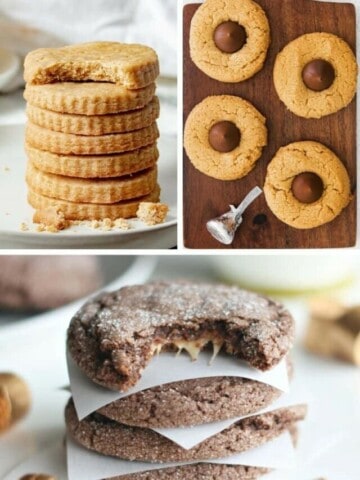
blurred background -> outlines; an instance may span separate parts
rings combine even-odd
[[[101,40],[117,41],[131,43],[143,43],[154,48],[160,57],[161,75],[158,85],[158,94],[162,103],[162,112],[160,122],[161,133],[176,134],[176,83],[177,61],[177,29],[176,0],[82,0],[49,0],[45,1],[33,0],[30,8],[28,0],[1,0],[0,5],[0,124],[25,123],[24,104],[21,89],[24,83],[22,66],[25,55],[31,50],[42,47],[55,47],[73,43]]]
[[[85,299],[74,299],[92,293],[99,288],[114,289],[126,284],[141,283],[149,280],[184,279],[236,284],[274,297],[285,304],[295,318],[297,334],[292,355],[295,371],[292,387],[309,405],[309,414],[301,429],[298,450],[298,468],[283,475],[288,480],[313,480],[317,478],[327,478],[333,480],[357,480],[360,476],[358,457],[360,440],[360,254],[348,251],[329,254],[290,255],[286,254],[230,256],[191,255],[133,256],[14,256],[0,257],[0,371],[14,371],[27,380],[33,393],[33,408],[26,420],[4,435],[0,436],[0,476],[24,458],[60,436],[63,429],[62,411],[66,395],[59,390],[67,383],[65,352],[65,333],[71,317]]]

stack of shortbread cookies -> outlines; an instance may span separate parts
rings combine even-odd
[[[159,73],[159,64],[156,52],[147,46],[109,42],[97,42],[59,48],[39,49],[29,53],[25,60],[25,74],[28,124],[26,130],[26,148],[28,163],[26,178],[29,189],[28,196],[29,203],[38,211],[53,207],[59,208],[67,220],[93,220],[127,218],[134,217],[141,202],[155,202],[159,200],[160,189],[157,182],[157,162],[159,154],[156,144],[159,134],[156,122],[159,115],[159,101],[155,94],[155,81]]]
[[[81,473],[85,479],[92,451],[104,456],[95,455],[95,462],[109,462],[116,458],[114,478],[128,480],[218,479],[241,480],[254,480],[270,470],[259,461],[259,466],[242,464],[239,455],[290,434],[296,438],[297,423],[305,418],[306,405],[280,402],[281,391],[265,381],[257,380],[235,375],[241,360],[257,371],[267,372],[283,364],[286,380],[290,370],[284,365],[293,341],[294,327],[292,317],[281,305],[264,297],[232,287],[221,285],[193,284],[182,282],[164,282],[122,288],[114,293],[105,293],[84,305],[71,321],[67,339],[68,354],[82,380],[72,374],[69,367],[71,386],[75,399],[70,399],[65,412],[67,430],[76,450],[75,461],[82,469]],[[186,449],[169,437],[169,430],[187,432],[190,438],[198,436],[198,430],[223,421],[229,421],[226,425]],[[214,349],[214,357],[210,366],[205,362],[208,376],[194,379],[189,371],[198,365],[210,344]],[[94,410],[93,396],[98,397],[100,389],[94,384],[123,393],[114,401],[114,393],[109,391],[113,400]],[[83,390],[81,403],[90,402],[92,414],[79,418],[76,403],[80,383],[85,382],[87,390]],[[171,353],[185,349],[195,361],[192,365],[185,356],[185,370],[179,374],[177,363],[184,359]],[[137,391],[136,386],[148,377],[145,384],[152,385],[149,375],[156,379],[174,379]],[[234,372],[233,376],[215,366],[222,361]],[[69,480],[79,476],[72,473],[71,448],[68,457]],[[82,451],[86,459],[84,467],[79,459]],[[148,365],[163,365],[158,372]],[[165,365],[159,361],[165,355]],[[152,360],[159,353],[160,358]]]

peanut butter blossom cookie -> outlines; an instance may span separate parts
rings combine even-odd
[[[276,90],[280,98],[289,110],[301,117],[308,118],[319,118],[336,112],[347,106],[352,100],[356,92],[358,67],[355,56],[349,45],[342,39],[333,34],[325,33],[313,33],[301,36],[287,45],[277,56],[274,69],[274,81]]]
[[[192,20],[190,34],[190,48],[191,58],[198,68],[210,77],[223,82],[236,83],[250,78],[262,69],[270,42],[270,27],[265,12],[257,3],[251,0],[207,0],[199,7]]]
[[[254,168],[256,161],[260,158],[263,148],[267,143],[267,129],[265,124],[266,120],[254,106],[240,97],[223,95],[208,97],[195,107],[190,114],[185,125],[184,141],[187,154],[194,167],[203,173],[211,177],[222,180],[236,180],[246,175]]]
[[[348,174],[342,162],[332,151],[320,143],[307,141],[290,144],[280,149],[268,167],[264,190],[267,203],[274,214],[283,222],[298,229],[309,229],[333,221],[349,203],[351,199],[350,182]]]

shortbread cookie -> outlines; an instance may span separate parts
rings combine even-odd
[[[0,305],[3,309],[36,311],[59,307],[95,291],[102,286],[102,277],[98,260],[93,256],[63,256],[35,256],[4,256],[1,261],[0,278]]]
[[[344,208],[348,205],[352,197],[349,176],[341,160],[330,150],[320,143],[307,141],[290,144],[280,149],[268,166],[264,189],[265,196],[269,207],[278,219],[295,228],[302,229],[310,229],[330,222],[339,215]]]
[[[27,166],[26,179],[29,187],[34,191],[40,194],[54,198],[79,203],[111,204],[130,199],[147,195],[153,191],[157,183],[157,168],[155,167],[129,176],[106,179],[83,179],[72,177],[67,177],[43,172],[39,170],[29,161]]]
[[[159,136],[159,132],[156,123],[154,123],[148,127],[133,132],[112,134],[95,136],[84,136],[52,131],[33,124],[34,123],[27,122],[25,138],[27,143],[33,147],[46,151],[59,154],[69,155],[73,154],[78,155],[100,155],[105,154],[118,153],[135,150],[154,143]]]
[[[138,150],[118,154],[89,156],[61,155],[40,150],[26,144],[25,149],[28,157],[32,164],[38,169],[45,172],[72,177],[85,178],[101,178],[118,177],[138,172],[155,166],[159,157],[159,152],[156,144],[149,145]]]
[[[107,218],[114,220],[121,218],[131,218],[135,217],[140,202],[145,201],[158,201],[160,194],[160,188],[157,184],[155,189],[149,194],[139,198],[120,202],[112,204],[77,203],[56,199],[42,195],[34,191],[30,188],[28,192],[28,200],[31,206],[36,209],[45,209],[51,207],[59,208],[64,214],[66,219],[71,220],[100,220]]]
[[[192,19],[190,33],[190,48],[191,58],[198,68],[210,77],[223,82],[237,83],[250,78],[263,68],[270,42],[270,27],[265,12],[255,1],[249,0],[206,0],[198,9]]]
[[[274,69],[274,81],[276,90],[280,98],[289,110],[300,117],[309,118],[319,118],[336,112],[347,106],[355,96],[357,84],[357,61],[351,48],[344,40],[330,33],[319,32],[304,35],[289,43],[277,56]]]
[[[116,401],[98,410],[100,414],[125,425],[147,428],[174,428],[199,425],[252,414],[266,407],[276,400],[282,394],[279,390],[269,385],[245,378],[227,377],[215,377],[213,378],[202,378],[166,384],[136,393]]]
[[[102,135],[114,133],[130,132],[142,129],[151,125],[156,121],[159,116],[160,108],[158,97],[154,97],[148,105],[141,109],[118,114],[90,116],[58,113],[28,105],[26,110],[27,116],[31,123],[35,124],[41,127],[60,132],[79,135],[92,136]]]
[[[240,97],[225,95],[220,96],[211,96],[206,98],[192,110],[186,122],[184,136],[185,149],[190,160],[195,167],[203,173],[211,177],[222,180],[236,180],[248,174],[254,167],[261,155],[263,148],[267,143],[267,129],[265,124],[266,120],[254,106]]]
[[[217,350],[222,349],[229,354],[245,360],[256,368],[267,370],[275,366],[288,352],[293,342],[294,328],[292,317],[283,306],[264,297],[233,287],[221,285],[195,284],[178,282],[168,283],[163,282],[122,288],[112,293],[106,293],[100,297],[87,303],[72,319],[68,332],[67,347],[75,362],[84,373],[95,382],[111,389],[125,391],[137,383],[141,377],[143,371],[154,355],[162,349],[188,349],[194,358],[207,345],[213,343]]]
[[[107,480],[185,480],[183,479],[190,480],[212,480],[216,479],[227,480],[257,480],[263,475],[270,472],[270,469],[258,467],[253,467],[238,465],[229,465],[205,463],[197,463],[199,464],[194,464],[162,469],[127,475],[113,477]]]
[[[72,399],[66,407],[65,415],[67,430],[74,439],[84,447],[105,455],[118,457],[125,460],[152,462],[176,462],[209,460],[227,457],[257,447],[286,432],[291,426],[304,419],[306,414],[306,406],[302,405],[286,408],[246,418],[188,450],[184,449],[153,430],[135,427],[130,427],[110,420],[98,414],[91,415],[79,422]]]
[[[45,85],[26,85],[24,93],[24,97],[30,105],[40,108],[61,113],[85,115],[103,115],[124,112],[142,108],[148,104],[152,99],[155,93],[155,84],[153,83],[141,89],[135,90],[128,90],[124,86],[108,83],[91,82],[87,83],[65,82]]]
[[[154,82],[159,74],[159,64],[156,52],[148,46],[133,44],[125,44],[114,42],[92,42],[58,48],[43,48],[32,51],[26,56],[24,64],[24,80],[30,84],[45,84],[64,81],[79,81],[110,82],[123,85],[129,89],[136,89],[141,88]]]

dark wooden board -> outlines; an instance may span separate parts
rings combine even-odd
[[[350,4],[316,2],[312,0],[256,0],[266,11],[270,24],[272,40],[267,59],[263,70],[247,81],[235,84],[226,84],[212,79],[199,70],[191,60],[189,49],[189,33],[191,20],[199,4],[185,5],[184,13],[184,122],[193,107],[209,95],[223,94],[238,95],[252,102],[267,119],[269,142],[255,168],[249,175],[237,181],[225,182],[213,179],[197,171],[192,165],[184,152],[184,243],[187,248],[207,249],[230,248],[325,248],[354,246],[356,238],[356,101],[338,113],[317,120],[300,118],[288,111],[277,96],[272,79],[273,67],[276,55],[288,43],[302,34],[323,31],[336,34],[346,40],[356,51],[356,15],[354,5]],[[288,226],[277,219],[269,209],[263,195],[246,211],[243,222],[232,246],[226,247],[220,244],[209,235],[205,227],[207,221],[227,211],[229,204],[238,204],[247,193],[256,185],[263,187],[267,165],[281,146],[300,140],[313,140],[325,144],[339,156],[347,168],[351,179],[354,198],[349,206],[332,222],[314,229],[298,230]]]

